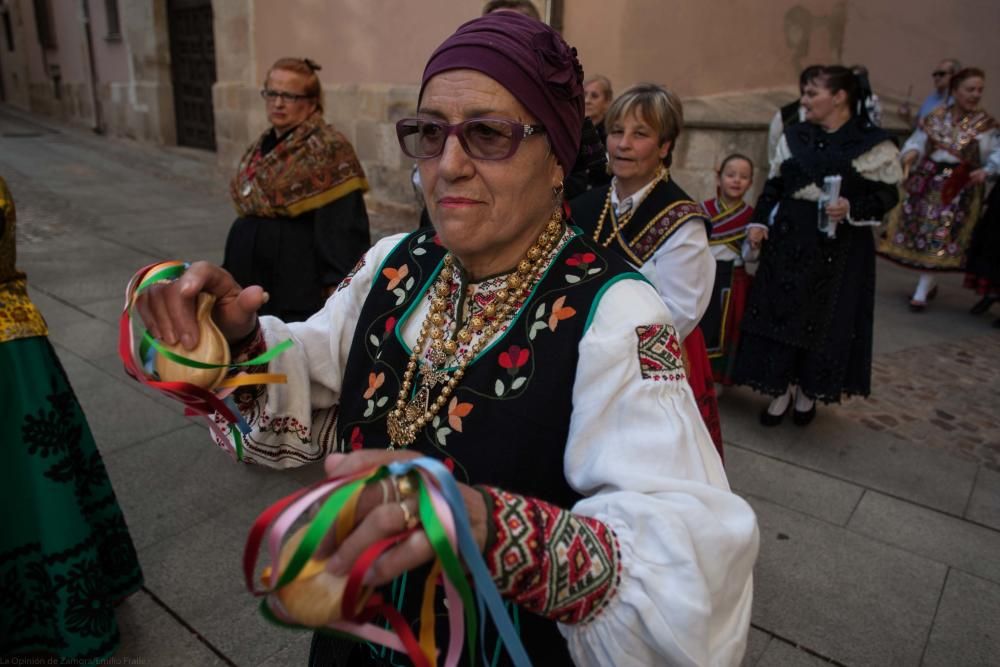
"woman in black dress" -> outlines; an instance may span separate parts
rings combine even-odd
[[[778,143],[769,178],[755,208],[751,227],[762,228],[766,237],[742,325],[742,337],[733,380],[776,398],[761,414],[762,425],[778,425],[794,400],[794,423],[807,425],[815,416],[815,400],[838,403],[842,395],[869,395],[875,279],[874,241],[868,226],[879,219],[898,202],[897,185],[901,177],[897,149],[885,132],[871,123],[864,112],[864,96],[856,76],[843,66],[822,67],[805,87],[802,99],[807,121],[789,126]],[[841,177],[839,195],[827,203],[823,187],[832,175]]]
[[[363,194],[369,186],[351,143],[323,119],[322,94],[317,64],[305,58],[280,58],[269,70],[261,93],[271,127],[246,150],[229,190],[239,215],[230,230],[226,244],[224,266],[241,284],[262,286],[271,297],[260,313],[277,316],[287,321],[303,321],[316,312],[370,246],[369,224]]]
[[[994,186],[988,198],[985,211],[973,234],[972,240],[968,253],[968,261],[966,279],[966,286],[975,290],[982,297],[971,309],[972,314],[979,315],[988,311],[995,302],[1000,301],[1000,187]],[[993,321],[993,327],[1000,328],[1000,318]]]

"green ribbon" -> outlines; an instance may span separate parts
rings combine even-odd
[[[187,268],[187,264],[181,264],[175,266],[167,267],[145,278],[136,289],[135,294],[137,295],[153,284],[163,280],[173,280],[177,278],[185,272]]]
[[[471,666],[476,664],[476,639],[478,632],[478,621],[474,599],[461,564],[448,539],[447,534],[436,512],[423,476],[417,476],[419,483],[419,513],[426,534],[437,556],[442,564],[442,569],[461,596],[466,620],[466,647]]]
[[[239,461],[243,461],[243,439],[242,434],[236,424],[230,425],[230,431],[233,437],[237,459]]]
[[[316,550],[349,498],[357,491],[359,486],[365,484],[366,480],[360,479],[340,487],[329,496],[310,524],[302,540],[274,588],[280,588],[288,584],[296,578]],[[379,471],[380,475],[369,479],[376,481],[387,475],[384,468]]]
[[[139,359],[146,360],[150,347],[168,359],[185,366],[200,369],[212,369],[263,365],[282,353],[293,345],[292,339],[285,340],[256,357],[247,361],[233,364],[210,364],[193,360],[167,350],[151,336],[148,330],[144,330],[141,339],[139,353]],[[135,290],[136,296],[152,285],[164,280],[175,280],[186,271],[188,265],[177,265],[162,269],[145,278]]]
[[[448,539],[447,533],[437,514],[423,476],[416,476],[418,484],[419,514],[425,532],[442,566],[443,572],[455,587],[463,601],[466,630],[466,644],[470,665],[476,665],[476,639],[478,635],[478,623],[475,600],[459,558]],[[281,588],[294,580],[309,561],[351,497],[360,492],[359,487],[376,483],[389,475],[388,467],[383,466],[370,477],[353,481],[335,490],[323,504],[311,522],[295,552],[274,587]],[[261,611],[270,622],[286,627],[302,627],[289,624],[275,617],[268,605],[262,600]]]
[[[179,364],[200,369],[213,369],[235,367],[242,367],[262,365],[268,362],[292,346],[294,341],[287,339],[267,350],[259,356],[244,362],[229,364],[210,364],[190,359],[172,352],[164,347],[150,335],[149,330],[144,330],[140,347],[140,358],[145,358],[145,354],[152,348],[165,357]]]

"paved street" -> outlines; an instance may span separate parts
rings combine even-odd
[[[873,399],[820,408],[816,421],[805,430],[788,423],[765,431],[756,421],[764,400],[743,389],[726,390],[720,401],[731,485],[753,505],[760,522],[761,546],[747,666],[889,665],[943,667],[1000,664],[1000,332],[989,325],[1000,311],[976,318],[966,313],[975,299],[955,276],[944,279],[938,299],[922,315],[909,314],[905,301],[913,276],[888,264],[879,263]],[[146,586],[120,607],[123,658],[141,659],[147,665],[305,665],[309,636],[272,627],[257,614],[256,601],[244,590],[239,561],[249,525],[269,502],[320,476],[318,468],[281,472],[237,465],[212,445],[205,428],[183,417],[179,405],[142,389],[123,374],[114,348],[126,281],[136,269],[157,259],[221,259],[225,236],[234,215],[212,154],[101,138],[79,130],[42,124],[0,105],[0,170],[14,194],[19,213],[18,265],[27,272],[31,294],[50,325],[50,334],[88,417],[123,508],[144,569]],[[377,237],[409,226],[411,221],[379,213],[372,218]]]

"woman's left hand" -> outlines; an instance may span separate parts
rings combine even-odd
[[[987,179],[987,171],[983,168],[981,168],[971,172],[969,176],[969,182],[974,185],[979,185],[984,183]]]
[[[395,482],[390,478],[364,488],[358,503],[355,528],[332,553],[326,569],[335,574],[347,575],[355,562],[368,547],[381,540],[406,531],[407,517],[418,517],[418,505],[415,495],[395,501],[395,494],[391,488],[384,492],[386,485]],[[424,530],[417,530],[405,539],[386,551],[372,566],[364,583],[368,586],[377,586],[390,582],[399,575],[433,560],[435,555]],[[345,454],[332,454],[325,459],[325,471],[330,478],[351,475],[397,461],[419,458],[416,452],[376,450],[372,449]],[[476,490],[466,485],[458,483],[469,516],[473,537],[481,552],[486,542],[489,516],[483,496]],[[405,502],[407,509],[400,507]]]
[[[840,197],[826,205],[825,210],[831,221],[838,223],[845,219],[849,213],[850,207],[848,200],[842,197]]]

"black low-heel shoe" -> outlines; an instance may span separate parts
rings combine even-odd
[[[987,295],[981,299],[970,309],[970,313],[974,315],[979,315],[984,313],[995,303],[996,303],[999,297],[991,295]]]
[[[808,411],[804,411],[793,410],[793,423],[798,426],[803,427],[812,422],[816,415],[816,405],[814,401],[813,406]]]
[[[767,427],[777,426],[782,422],[784,417],[788,412],[791,407],[792,401],[790,401],[784,412],[779,415],[774,415],[769,412],[766,407],[760,414],[759,417],[760,424]]]

